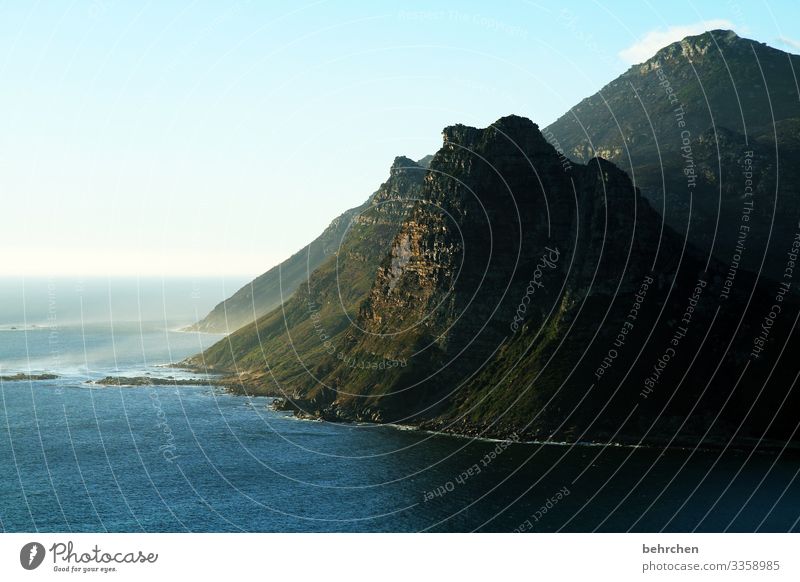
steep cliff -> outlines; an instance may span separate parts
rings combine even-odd
[[[418,197],[425,170],[411,160],[402,156],[395,159],[388,179],[372,196],[366,204],[351,215],[343,232],[341,242],[285,303],[240,329],[190,361],[193,366],[246,374],[249,379],[263,379],[265,391],[274,390],[271,381],[301,375],[329,349],[331,338],[343,330],[357,313],[359,303],[369,290],[375,271],[387,252],[402,222]]]
[[[230,333],[270,312],[290,297],[293,293],[325,259],[335,252],[353,217],[363,210],[364,205],[347,211],[335,219],[318,238],[283,262],[264,273],[238,290],[229,298],[221,302],[201,320],[187,328],[187,331],[196,331],[214,333]]]
[[[354,221],[370,210],[380,193],[375,193],[364,204],[348,210],[333,220],[321,235],[289,258],[269,270],[238,290],[229,298],[215,306],[213,310],[198,322],[188,327],[186,331],[196,331],[216,333],[230,333],[256,320],[279,306],[290,298],[297,288],[306,283],[310,275],[330,257],[337,253],[344,237]],[[407,158],[398,158],[395,164],[402,162],[410,167],[415,167],[419,164]],[[418,162],[423,165],[428,163],[427,157]]]
[[[345,238],[339,255],[328,260],[286,305],[216,345],[190,363],[220,370],[246,372],[249,392],[283,395],[286,408],[328,419],[409,423],[453,432],[563,440],[674,441],[690,443],[789,435],[795,419],[774,416],[783,397],[798,401],[777,383],[792,377],[791,365],[776,360],[792,315],[774,320],[764,354],[751,354],[761,324],[780,289],[759,284],[745,271],[738,272],[735,286],[726,284],[728,268],[693,248],[667,226],[619,168],[599,158],[568,166],[530,120],[510,115],[483,130],[459,125],[444,129],[444,142],[424,174],[421,168],[395,170],[381,191],[396,204],[390,214],[361,222]],[[769,385],[763,384],[771,365],[777,363]],[[784,307],[797,308],[788,297]]]

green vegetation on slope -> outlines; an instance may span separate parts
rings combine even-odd
[[[567,167],[531,121],[511,115],[482,130],[461,125],[445,128],[443,145],[426,171],[399,158],[388,180],[345,236],[339,253],[329,258],[285,304],[189,361],[194,367],[247,375],[243,391],[284,396],[286,408],[327,419],[411,423],[434,429],[486,435],[569,440],[611,439],[633,441],[697,443],[768,435],[787,439],[797,423],[790,413],[799,399],[784,389],[796,372],[791,362],[774,360],[776,348],[786,339],[790,317],[775,322],[765,346],[773,360],[752,355],[753,345],[777,289],[742,271],[727,294],[723,294],[727,268],[685,242],[667,226],[620,169],[601,158]],[[791,296],[781,297],[786,312],[798,310]],[[747,372],[748,382],[736,381]]]

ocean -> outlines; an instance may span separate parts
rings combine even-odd
[[[298,420],[289,414],[270,410],[270,398],[235,396],[200,381],[197,386],[103,387],[86,383],[108,375],[198,377],[164,366],[199,352],[224,336],[177,331],[236,289],[243,281],[202,280],[57,280],[0,280],[0,375],[43,372],[59,374],[58,380],[0,382],[0,529],[10,532],[226,532],[230,531],[297,532],[643,531],[797,531],[800,517],[800,455],[660,449],[597,445],[521,444],[439,435],[399,427]]]

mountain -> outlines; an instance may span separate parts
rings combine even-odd
[[[220,303],[200,321],[188,327],[186,331],[197,331],[215,333],[230,333],[268,313],[285,301],[303,283],[308,279],[309,274],[318,268],[324,260],[335,252],[353,217],[363,211],[365,205],[348,210],[333,220],[321,235],[295,254],[250,282],[237,291],[229,298]]]
[[[790,245],[797,231],[800,214],[800,92],[798,85],[800,58],[752,40],[741,38],[731,31],[713,30],[669,45],[646,62],[634,66],[592,96],[584,99],[543,132],[566,157],[583,162],[598,154],[622,167],[671,226],[703,250],[710,250],[722,260],[779,279],[784,269],[785,258],[778,250]]]
[[[340,251],[326,260],[285,304],[183,364],[202,370],[230,374],[241,392],[281,396],[280,406],[298,414],[326,419],[401,423],[464,434],[571,441],[651,442],[689,444],[751,443],[763,436],[773,439],[793,439],[798,399],[789,388],[797,367],[777,356],[797,346],[788,331],[798,305],[778,284],[763,283],[741,270],[734,285],[727,284],[728,267],[697,249],[668,227],[623,171],[601,157],[569,165],[529,119],[510,115],[483,129],[458,125],[445,128],[443,145],[426,170],[401,161],[378,192],[372,208],[345,234]],[[778,302],[786,314],[770,316]],[[769,321],[767,336],[761,335],[766,317]]]
[[[740,37],[731,31],[716,30],[688,38],[664,48],[648,61],[634,66],[596,94],[585,99],[542,132],[565,156],[561,164],[569,164],[569,159],[585,162],[598,154],[623,168],[670,226],[703,250],[710,250],[723,261],[779,279],[785,266],[779,252],[767,252],[790,245],[797,231],[800,214],[800,98],[797,75],[800,70],[800,57]],[[217,307],[189,330],[229,333],[263,316],[286,300],[325,260],[336,252],[353,217],[369,206],[369,201],[340,215],[315,241],[247,285]],[[426,169],[434,156],[428,155],[415,163]],[[739,229],[746,213],[748,231]]]
[[[340,244],[305,281],[286,302],[266,315],[240,329],[192,360],[192,366],[215,371],[245,372],[250,381],[263,381],[268,391],[271,375],[290,377],[303,375],[306,365],[295,355],[302,353],[308,357],[319,359],[328,349],[330,339],[346,327],[357,314],[358,303],[369,290],[374,273],[389,249],[401,224],[419,197],[425,170],[409,158],[399,156],[392,163],[389,177],[358,212],[353,214]]]
[[[230,333],[252,322],[276,308],[290,297],[326,259],[337,252],[344,236],[354,221],[371,209],[376,200],[377,193],[372,195],[364,204],[348,210],[333,220],[321,235],[289,258],[247,284],[227,299],[219,304],[200,321],[188,327],[186,331],[196,331],[216,333]],[[426,166],[431,156],[426,156],[417,163],[407,158],[397,158],[393,167],[403,163],[409,167]]]

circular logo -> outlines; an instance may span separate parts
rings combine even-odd
[[[30,542],[23,546],[20,552],[20,562],[23,568],[27,570],[33,570],[40,566],[44,559],[46,554],[44,546],[37,542]]]

